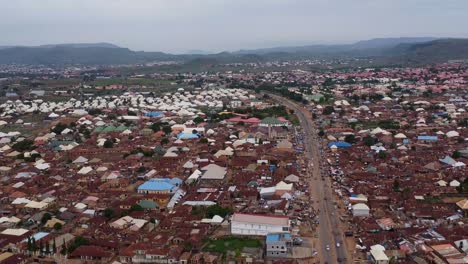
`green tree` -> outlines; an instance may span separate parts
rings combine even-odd
[[[64,238],[63,241],[62,248],[60,252],[62,255],[66,255],[68,251],[68,249]]]
[[[52,252],[53,254],[57,253],[57,248],[55,238],[54,238],[52,246]]]
[[[205,143],[204,144],[208,143],[208,139],[206,138],[200,138],[199,142],[201,143]]]
[[[57,231],[61,230],[62,226],[62,224],[60,223],[55,223],[53,227],[53,228]]]
[[[164,126],[162,130],[163,130],[163,131],[166,135],[171,134],[172,130],[170,126]]]
[[[366,146],[370,146],[369,147],[374,145],[375,143],[376,145],[377,140],[374,138],[370,136],[367,136],[363,138],[364,143]]]
[[[169,139],[167,138],[162,138],[160,143],[161,145],[165,145],[169,143]]]
[[[452,154],[452,158],[457,159],[461,157],[461,153],[459,151],[455,150]]]
[[[106,148],[112,148],[114,144],[114,142],[112,140],[108,139],[104,142],[103,147]]]
[[[51,132],[54,132],[56,134],[61,134],[61,132],[67,128],[67,125],[59,122],[58,124],[54,126],[51,130]]]
[[[197,117],[193,119],[193,122],[197,124],[204,122],[204,119],[201,117]]]
[[[106,218],[110,219],[114,217],[114,210],[111,208],[106,208],[103,212],[103,216]]]
[[[33,250],[32,241],[31,237],[28,237],[27,244],[27,248],[28,252],[32,252]]]
[[[34,143],[34,141],[29,139],[24,139],[24,140],[17,142],[16,143],[12,145],[12,149],[13,149],[20,152],[33,150],[35,148]]]
[[[208,218],[212,218],[213,216],[218,215],[224,218],[227,215],[231,213],[232,213],[232,209],[222,207],[217,204],[207,207],[207,208],[205,216]]]
[[[150,127],[154,132],[157,132],[161,130],[161,124],[159,123],[152,123]]]
[[[328,106],[330,105],[326,106],[323,110],[322,114],[325,115],[329,115],[333,113],[334,111],[334,107],[332,106]]]
[[[346,135],[344,141],[349,143],[352,144],[356,142],[356,139],[354,135],[350,134],[351,135]]]
[[[41,224],[44,225],[48,220],[52,219],[52,217],[50,213],[46,213],[42,216],[41,220]]]
[[[131,206],[130,211],[130,212],[139,211],[144,211],[144,208],[138,204],[135,204]]]
[[[378,156],[380,159],[385,159],[387,157],[387,153],[384,151],[379,151]]]
[[[45,254],[47,254],[47,255],[51,253],[50,250],[50,246],[49,242],[44,242],[46,243],[45,246]]]
[[[325,134],[324,130],[322,129],[321,129],[318,134],[318,136],[323,137]]]
[[[393,189],[395,192],[400,190],[400,184],[398,180],[399,179],[395,179],[393,183]]]

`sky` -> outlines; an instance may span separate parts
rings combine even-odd
[[[468,0],[0,0],[1,13],[0,20],[0,45],[21,45],[30,46],[46,44],[107,42],[135,50],[181,53],[193,50],[199,50],[215,52],[257,48],[314,44],[340,44],[381,37],[468,37]]]

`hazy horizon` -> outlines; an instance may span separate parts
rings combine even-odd
[[[468,37],[468,28],[463,26],[468,8],[468,1],[462,0],[437,1],[433,0],[357,0],[353,1],[343,0],[238,0],[234,2],[223,0],[181,0],[175,1],[153,0],[112,0],[17,0],[1,3],[4,13],[0,19],[0,46],[18,45],[27,46],[68,43],[91,43],[106,42],[134,50],[157,51],[176,53],[185,53],[191,50],[214,52],[248,49],[321,44],[346,44],[368,39],[394,37],[445,37],[464,38]]]

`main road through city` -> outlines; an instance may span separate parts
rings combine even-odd
[[[317,230],[320,244],[317,250],[321,259],[321,263],[351,263],[352,259],[348,256],[342,230],[339,227],[339,214],[333,203],[333,194],[332,194],[330,177],[326,177],[326,173],[321,171],[323,166],[321,159],[321,154],[320,145],[311,113],[299,104],[280,96],[268,94],[273,99],[294,111],[298,118],[304,131],[304,136],[305,154],[309,162],[308,172],[310,177],[309,186],[314,208],[318,211],[318,216],[319,224]],[[321,179],[324,175],[324,180]]]

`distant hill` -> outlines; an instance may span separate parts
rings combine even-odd
[[[468,39],[441,39],[422,43],[412,44],[400,44],[389,49],[387,55],[396,58],[401,58],[410,61],[425,63],[436,62],[442,62],[450,60],[463,59],[468,59]]]
[[[235,52],[225,52],[214,54],[188,54],[176,55],[159,52],[152,52],[134,51],[107,43],[91,43],[46,45],[34,47],[6,46],[0,48],[0,64],[24,64],[67,65],[73,64],[90,65],[110,65],[133,64],[162,61],[175,61],[187,63],[195,67],[197,64],[205,66],[223,63],[246,62],[261,62],[277,60],[307,59],[349,57],[366,57],[375,58],[381,61],[396,64],[400,62],[409,63],[423,63],[442,62],[454,59],[468,59],[468,39],[446,39],[420,38],[390,38],[388,39],[376,39],[358,42],[353,44],[335,45],[318,45],[282,47],[251,50],[242,50]]]
[[[400,38],[377,38],[369,40],[365,40],[357,42],[351,45],[352,50],[353,49],[369,49],[384,48],[393,47],[402,44],[410,44],[427,42],[432,41],[437,39],[438,38],[430,37],[402,37]]]
[[[57,44],[41,45],[36,47],[43,48],[53,48],[58,47],[77,48],[120,48],[120,47],[114,44],[102,42],[103,43],[73,43]]]

